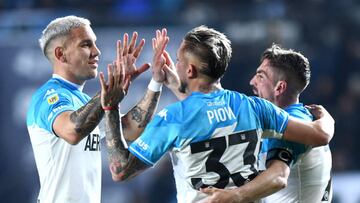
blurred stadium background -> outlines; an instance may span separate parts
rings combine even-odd
[[[334,194],[334,203],[360,203],[360,167],[359,150],[356,146],[360,143],[358,132],[360,113],[358,105],[360,101],[360,0],[307,0],[297,1],[275,0],[251,0],[247,1],[223,0],[63,0],[0,0],[0,57],[2,74],[0,76],[1,105],[0,180],[0,202],[36,202],[39,186],[39,182],[32,150],[25,123],[25,116],[30,98],[35,89],[50,77],[52,71],[50,65],[42,54],[37,42],[42,30],[54,18],[71,14],[85,17],[91,20],[93,28],[98,38],[97,44],[102,52],[100,66],[101,71],[115,56],[115,41],[121,39],[124,32],[138,31],[140,36],[148,41],[137,65],[152,61],[151,40],[156,30],[166,26],[171,37],[168,49],[175,61],[176,49],[179,45],[184,34],[193,27],[204,24],[224,32],[232,40],[233,50],[233,58],[227,73],[222,81],[224,87],[240,91],[252,95],[249,82],[259,63],[259,55],[274,42],[301,52],[310,59],[312,70],[312,77],[310,85],[300,98],[303,103],[316,103],[324,105],[336,119],[336,133],[331,143],[333,158]],[[127,183],[113,183],[108,170],[105,146],[103,146],[103,172],[102,203],[165,203],[176,202],[174,181],[172,177],[172,169],[167,156],[155,168]],[[121,106],[123,114],[141,98],[151,76],[149,72],[140,77],[133,83],[128,96]],[[100,86],[97,79],[87,83],[84,91],[93,96]],[[160,109],[165,105],[177,100],[166,90],[161,99]]]

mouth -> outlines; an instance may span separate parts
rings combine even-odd
[[[96,69],[97,67],[98,69],[98,60],[93,60],[88,63],[91,67],[92,67]]]
[[[254,87],[252,90],[254,94],[254,95],[258,95],[258,93],[256,89]]]

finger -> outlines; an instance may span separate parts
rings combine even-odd
[[[100,72],[99,74],[99,78],[101,87],[101,91],[104,92],[106,92],[106,84],[103,72]]]
[[[125,65],[123,63],[119,71],[120,76],[119,81],[120,82],[119,85],[122,85],[123,84],[126,73],[125,69]]]
[[[152,45],[154,52],[156,48],[156,39],[154,38],[152,38]]]
[[[169,54],[165,49],[163,53],[163,54],[165,58],[166,62],[166,63],[170,68],[174,68],[173,63],[173,62],[170,55]]]
[[[166,37],[167,33],[167,29],[165,28],[163,28],[162,31],[162,36],[163,38]]]
[[[125,78],[124,85],[123,86],[123,90],[125,91],[125,95],[128,91],[129,87],[130,86],[132,77],[128,76],[126,77]]]
[[[108,79],[109,85],[108,83],[108,88],[112,88],[113,86],[113,71],[112,64],[108,64],[107,67],[108,75]]]
[[[122,67],[123,67],[121,63],[117,64],[118,65],[113,64],[112,66],[114,70],[114,88],[117,88],[119,85],[121,78],[121,72],[120,72]]]
[[[162,45],[162,53],[164,51],[169,41],[169,37],[166,37]]]
[[[156,39],[159,39],[161,35],[161,34],[160,30],[156,30]]]
[[[172,77],[173,78],[177,76],[175,71],[172,70],[169,66],[165,65],[163,66],[163,70],[164,70],[166,75],[167,75],[167,78],[170,78],[168,77],[169,75],[171,79]]]
[[[127,54],[128,52],[128,35],[126,32],[123,37],[123,51],[122,49],[123,53],[122,54],[123,56]]]
[[[133,55],[136,59],[140,54],[143,48],[145,43],[145,39],[143,39],[139,42],[141,43],[136,48]]]
[[[208,188],[200,188],[200,191],[206,194],[211,195],[216,191],[216,188],[210,187],[206,187]]]
[[[116,62],[119,63],[120,63],[120,62],[122,58],[122,50],[123,52],[121,45],[121,40],[117,40],[117,49]]]
[[[128,53],[132,53],[132,52],[134,49],[138,35],[138,33],[137,32],[133,32],[133,33],[130,43],[128,51]]]
[[[136,78],[144,72],[148,70],[149,69],[151,65],[149,63],[145,63],[147,64],[144,64],[139,68],[135,71],[131,73],[130,72],[131,80],[132,81],[136,79]]]
[[[150,63],[145,63],[147,64],[143,64],[140,68],[137,69],[138,74],[141,74],[149,69],[151,65]]]

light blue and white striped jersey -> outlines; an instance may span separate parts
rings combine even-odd
[[[285,149],[289,151],[291,153],[292,157],[292,164],[296,162],[299,156],[300,155],[306,152],[310,147],[303,144],[298,143],[289,141],[282,140],[271,138],[267,138],[269,139],[264,139],[263,142],[262,146],[261,153],[267,153],[272,150],[277,149]],[[285,111],[289,113],[290,116],[306,121],[313,121],[313,117],[309,111],[304,107],[302,103],[296,103],[298,104],[293,104],[284,109]]]
[[[65,80],[57,75],[55,75],[34,93],[27,115],[27,126],[34,153],[40,180],[40,190],[38,198],[38,202],[56,202],[61,203],[65,202],[90,203],[99,203],[101,190],[101,165],[100,138],[98,128],[76,145],[70,145],[64,140],[56,136],[53,131],[53,122],[57,116],[66,111],[76,111],[91,99],[81,91],[82,87]]]
[[[197,190],[201,187],[213,186],[219,188],[228,188],[237,187],[254,178],[257,174],[257,156],[259,151],[261,135],[269,137],[276,137],[281,138],[288,121],[288,114],[271,103],[260,98],[247,96],[233,91],[225,90],[221,90],[207,94],[194,92],[184,100],[173,104],[160,111],[148,125],[142,135],[128,147],[130,152],[149,165],[155,164],[167,151],[171,152],[174,174],[178,193],[177,197],[179,202],[189,202],[198,201],[206,196]]]

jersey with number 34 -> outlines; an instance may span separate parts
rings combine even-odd
[[[248,97],[237,92],[226,90],[222,90],[207,94],[195,92],[184,100],[173,104],[160,111],[146,128],[143,134],[134,142],[129,147],[130,152],[149,165],[154,165],[168,150],[171,154],[178,195],[177,196],[179,202],[191,202],[198,201],[206,196],[197,189],[210,186],[221,188],[237,187],[254,178],[257,174],[257,159],[261,137],[276,137],[281,138],[288,122],[288,114],[265,100],[255,97]]]

